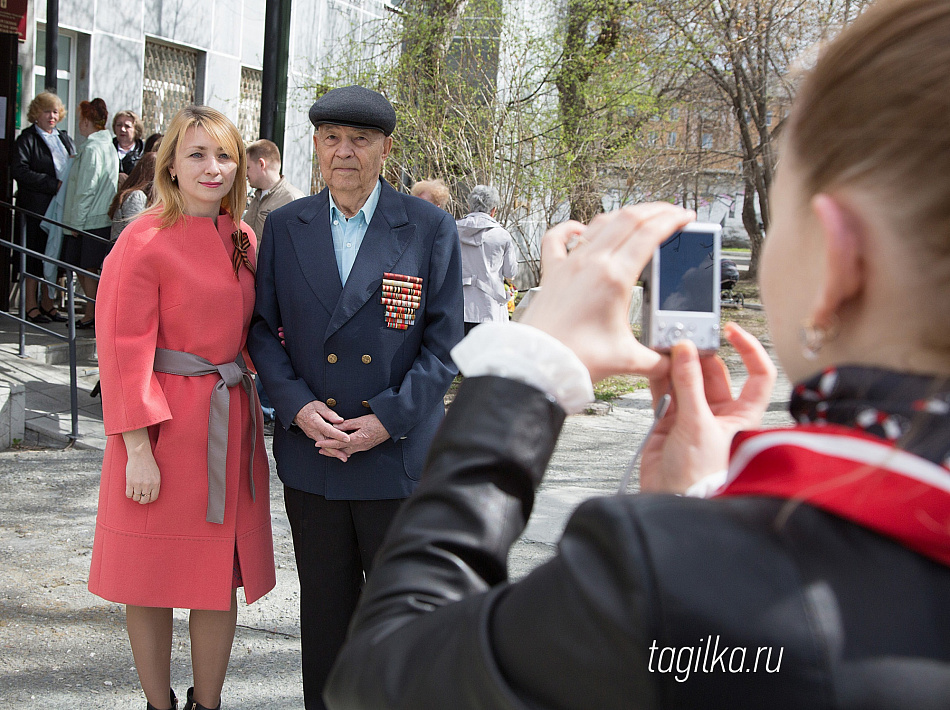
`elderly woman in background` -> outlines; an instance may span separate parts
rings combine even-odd
[[[49,91],[37,95],[29,104],[28,119],[32,125],[22,131],[16,141],[11,170],[12,177],[17,181],[16,205],[38,214],[44,214],[60,187],[69,159],[76,151],[72,139],[56,126],[66,115],[65,107],[57,95]],[[27,319],[35,323],[64,322],[66,317],[57,312],[47,289],[41,289],[41,300],[37,299],[37,281],[23,273],[21,292],[25,302]],[[45,252],[47,235],[41,228],[41,221],[33,217],[16,215],[18,220],[24,219],[26,224],[26,247],[41,253]],[[28,256],[27,261],[27,275],[42,276],[42,260]]]
[[[103,268],[97,312],[103,419],[107,436],[89,583],[90,592],[126,606],[128,636],[149,710],[177,708],[176,694],[170,691],[174,608],[189,609],[193,688],[188,690],[186,710],[218,709],[237,620],[237,587],[250,604],[275,586],[275,573],[270,518],[269,475],[260,408],[243,356],[255,297],[256,239],[240,218],[246,202],[245,153],[239,132],[227,118],[213,108],[193,106],[181,110],[173,119],[156,160],[154,184],[157,204],[133,221],[120,235]]]
[[[105,103],[101,98],[80,102],[79,132],[87,138],[78,151],[67,181],[63,215],[63,222],[71,227],[88,232],[106,240],[111,240],[112,221],[107,211],[115,195],[119,170],[118,156],[106,130],[108,111]],[[88,236],[75,234],[65,239],[62,259],[87,271],[98,272],[111,245]],[[86,296],[95,300],[98,282],[94,277],[79,275],[79,280]],[[94,303],[86,302],[84,319],[76,322],[76,328],[94,328]]]
[[[126,226],[147,207],[152,191],[157,153],[147,152],[140,159],[129,175],[122,188],[116,195],[111,204],[108,213],[112,221],[111,237],[114,242]]]
[[[420,198],[429,202],[444,210],[446,209],[450,201],[450,193],[448,188],[441,179],[430,179],[416,182],[411,189],[410,194]]]
[[[112,130],[116,137],[112,140],[120,162],[119,185],[120,190],[124,181],[131,173],[138,161],[145,152],[144,133],[144,127],[137,114],[129,110],[124,110],[116,113],[113,119]]]

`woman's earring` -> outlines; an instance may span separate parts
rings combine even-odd
[[[173,174],[171,176],[171,181],[174,183],[178,182],[177,181],[177,176]]]
[[[810,319],[803,322],[799,330],[799,337],[803,356],[806,360],[813,361],[817,359],[822,348],[826,343],[834,340],[839,332],[839,321],[834,317],[829,325],[817,325]]]

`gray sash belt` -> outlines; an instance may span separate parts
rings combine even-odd
[[[241,384],[248,394],[251,418],[250,484],[252,500],[255,496],[253,473],[258,403],[256,389],[243,358],[240,353],[235,361],[216,366],[200,356],[185,352],[157,348],[153,371],[182,376],[202,376],[216,373],[221,377],[213,388],[210,401],[208,444],[208,503],[206,521],[223,525],[226,494],[226,467],[228,444],[229,404],[230,399],[229,388]]]

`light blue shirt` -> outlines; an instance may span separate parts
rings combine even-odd
[[[330,226],[335,254],[341,281],[345,285],[368,227],[374,215],[378,202],[381,189],[381,185],[377,179],[376,186],[357,214],[348,219],[337,209],[331,193],[330,197]]]

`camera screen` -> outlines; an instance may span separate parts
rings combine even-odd
[[[719,275],[715,267],[714,250],[714,237],[711,233],[689,232],[678,232],[660,246],[659,309],[666,311],[712,312],[714,308],[714,295],[717,285],[715,281]]]

